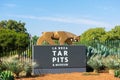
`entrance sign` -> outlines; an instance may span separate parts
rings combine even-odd
[[[33,68],[33,73],[36,74],[54,73],[60,73],[75,72],[82,72],[84,71],[85,73],[86,69],[86,50],[87,50],[85,46],[75,46],[71,45],[73,46],[61,45],[49,45],[45,46],[47,45],[43,46],[44,45],[40,46],[33,46],[33,59],[37,64],[38,66]]]

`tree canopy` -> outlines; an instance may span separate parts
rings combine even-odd
[[[107,32],[106,33],[106,34],[101,37],[101,41],[116,40],[120,40],[120,26],[115,26],[114,28]]]
[[[109,31],[105,31],[105,29],[103,28],[93,28],[89,29],[82,34],[81,37],[81,42],[94,42],[96,40],[102,42],[113,40],[120,40],[120,26],[118,26],[120,25],[116,26],[112,29]]]
[[[25,49],[29,44],[29,38],[30,40],[29,35],[27,32],[27,31],[25,27],[25,23],[23,23],[20,21],[18,22],[14,20],[7,20],[9,21],[4,20],[6,21],[1,21],[0,24],[0,52],[7,51],[8,52],[12,50]]]
[[[37,40],[39,37],[35,35],[35,36],[32,37],[32,42],[35,46],[36,44]]]
[[[82,34],[81,37],[81,41],[87,41],[100,40],[101,36],[106,34],[106,32],[104,28],[92,28],[90,29],[89,29]]]
[[[25,26],[25,23],[20,21],[18,22],[14,20],[7,20],[9,21],[5,20],[2,20],[0,23],[0,28],[8,29],[13,30],[16,32],[19,32],[26,33],[27,30],[26,29],[24,26]]]

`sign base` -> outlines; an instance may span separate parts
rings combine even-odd
[[[60,69],[56,68],[58,69],[34,69],[33,73],[36,75],[38,74],[42,74],[55,73],[65,73],[78,72],[86,72],[86,68],[61,68],[63,69],[59,68]]]

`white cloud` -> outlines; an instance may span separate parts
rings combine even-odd
[[[61,17],[43,17],[33,16],[19,15],[10,15],[13,17],[22,18],[29,19],[42,20],[52,21],[57,22],[70,23],[74,24],[78,24],[91,25],[101,27],[112,27],[112,25],[104,22],[98,21],[88,19],[84,19],[80,18],[82,19],[76,18],[69,18],[63,17],[65,18]]]

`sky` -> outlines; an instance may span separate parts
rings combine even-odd
[[[86,31],[91,28],[101,27],[105,28],[106,31],[108,31],[115,27],[116,25],[120,25],[120,0],[0,0],[0,21],[4,20],[8,20],[10,19],[18,21],[25,22],[26,24],[25,26],[27,30],[32,36],[37,35],[37,36],[41,35],[42,32],[51,31],[66,31],[71,32],[77,35],[80,35]]]

